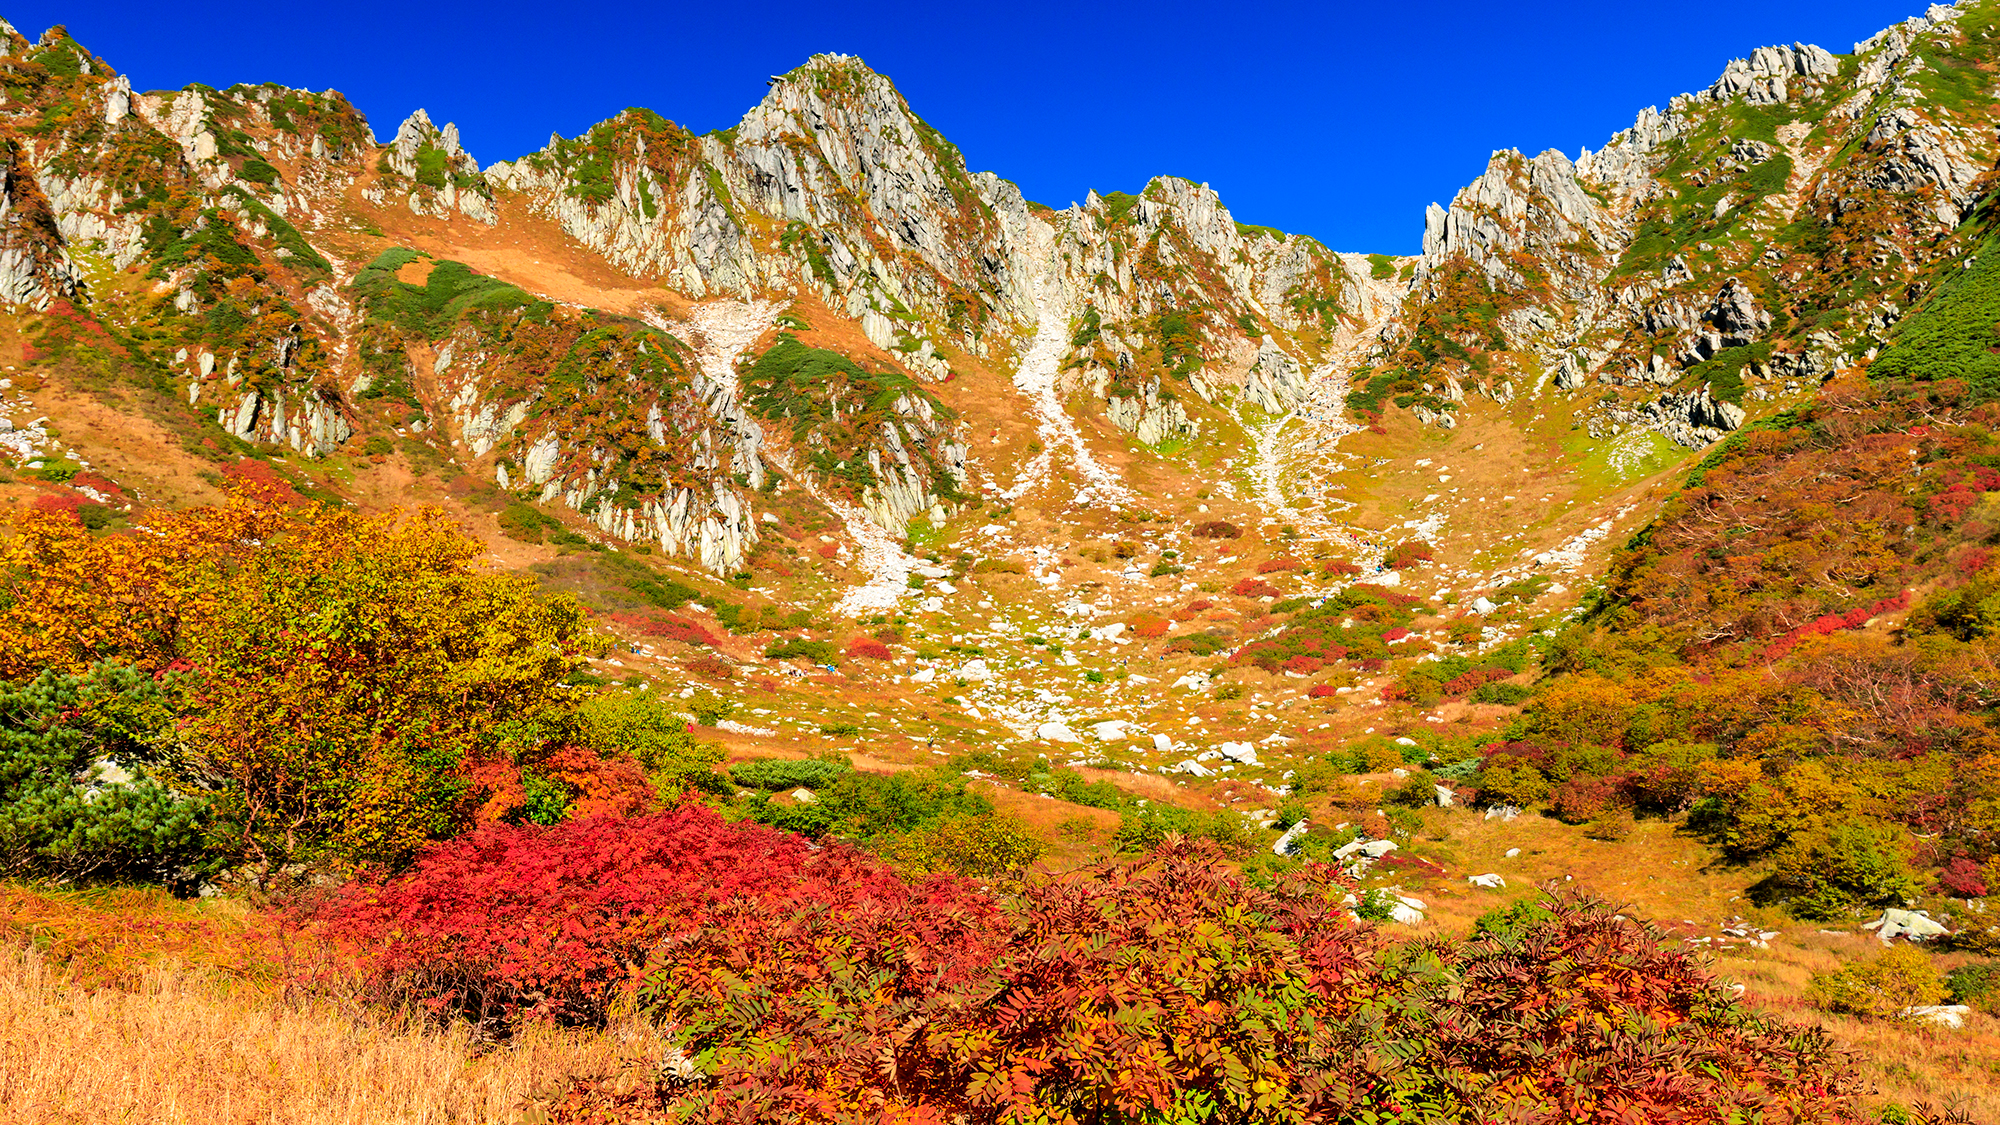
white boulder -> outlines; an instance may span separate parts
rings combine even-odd
[[[1964,1019],[1971,1009],[1966,1005],[1928,1005],[1907,1008],[1898,1013],[1902,1018],[1950,1029],[1961,1029],[1964,1025]]]
[[[1301,820],[1285,831],[1273,845],[1273,853],[1277,855],[1290,855],[1297,845],[1297,841],[1308,832],[1308,821]]]
[[[1216,750],[1221,756],[1240,763],[1252,765],[1259,765],[1254,746],[1246,742],[1223,742]]]
[[[1864,924],[1862,928],[1876,930],[1876,936],[1885,944],[1893,942],[1897,937],[1904,937],[1911,941],[1920,942],[1943,936],[1948,932],[1944,926],[1931,918],[1925,912],[1888,908],[1877,920]]]

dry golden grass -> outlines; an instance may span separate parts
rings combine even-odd
[[[127,988],[90,988],[75,984],[33,949],[0,952],[0,1119],[15,1125],[83,1125],[104,1122],[209,1125],[415,1125],[516,1122],[531,1097],[560,1085],[566,1076],[611,1074],[625,1062],[657,1057],[661,1045],[641,1023],[624,1024],[603,1032],[530,1027],[505,1046],[485,1051],[464,1026],[443,1029],[322,998],[288,1002],[256,987],[171,963],[147,966]]]
[[[1884,947],[1866,934],[1824,935],[1811,926],[1795,926],[1767,950],[1717,958],[1717,972],[1746,986],[1746,1000],[1757,1009],[1798,1022],[1822,1026],[1838,1045],[1857,1054],[1860,1074],[1876,1088],[1877,1099],[1908,1106],[1918,1102],[1954,1108],[1974,1122],[2000,1122],[2000,1020],[1976,1010],[1969,1014],[1962,1029],[1952,1030],[1904,1022],[1868,1020],[1820,1012],[1809,1007],[1804,998],[1812,974],[1874,959]],[[1934,958],[1940,970],[1980,959],[1962,954],[1948,954]]]

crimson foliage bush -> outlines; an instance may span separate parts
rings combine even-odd
[[[683,1120],[924,1121],[1023,1122],[1177,1120],[1204,1107],[1218,1120],[1309,1120],[1344,1108],[1387,1104],[1386,1084],[1369,1075],[1342,1020],[1373,996],[1364,930],[1339,903],[1347,888],[1331,868],[1315,867],[1270,891],[1228,875],[1212,845],[1171,844],[1144,860],[1104,863],[1028,889],[1018,907],[1006,914],[940,884],[866,903],[839,889],[836,899],[795,918],[742,909],[716,915],[710,926],[662,948],[643,993],[657,1018],[680,1029],[682,1051],[709,1064],[709,1081],[687,1092]]]
[[[578,1085],[552,1119],[565,1123],[616,1120],[962,1123],[1238,1121],[1795,1123],[1842,1120],[1855,1092],[1823,1037],[1748,1017],[1691,956],[1599,905],[1555,899],[1526,924],[1466,940],[1390,945],[1342,905],[1353,887],[1336,868],[1309,863],[1264,885],[1229,872],[1213,845],[1170,836],[1158,851],[1031,884],[1003,903],[958,877],[906,881],[870,855],[841,845],[809,850],[800,840],[687,806],[657,816],[576,821],[549,828],[492,828],[428,853],[403,877],[354,888],[326,911],[326,928],[365,949],[391,993],[469,1015],[599,1019],[622,984],[636,983],[639,1006],[674,1036],[662,1084],[639,1101]]]
[[[1630,807],[1631,803],[1618,778],[1579,774],[1560,785],[1551,793],[1550,804],[1557,817],[1566,823],[1581,824],[1619,808]]]
[[[1384,561],[1385,565],[1392,569],[1404,569],[1434,560],[1434,552],[1431,544],[1423,540],[1408,540],[1394,546],[1386,555]]]
[[[801,837],[757,826],[727,823],[711,810],[692,804],[652,816],[584,818],[549,826],[494,824],[430,849],[406,872],[392,879],[354,883],[319,912],[324,934],[363,953],[375,983],[386,995],[483,1020],[506,1020],[532,1014],[571,1023],[600,1020],[617,990],[669,929],[693,924],[711,905],[736,899],[767,900],[787,895],[812,853]]]

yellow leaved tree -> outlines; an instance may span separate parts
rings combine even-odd
[[[126,534],[94,535],[66,513],[25,513],[0,551],[0,679],[22,680],[50,667],[79,672],[100,661],[132,665],[161,677],[176,697],[174,730],[163,732],[187,783],[216,794],[215,843],[252,860],[275,864],[318,859],[399,862],[425,842],[462,829],[479,804],[474,778],[484,764],[531,765],[572,738],[580,690],[566,683],[596,640],[573,598],[542,596],[531,579],[474,570],[483,548],[436,510],[370,515],[332,506],[283,507],[239,496],[220,506],[160,514]]]

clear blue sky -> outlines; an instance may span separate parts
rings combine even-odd
[[[458,124],[471,153],[486,163],[538,149],[552,130],[570,136],[630,105],[646,106],[698,132],[730,125],[762,96],[766,79],[823,50],[858,55],[897,83],[915,110],[961,147],[974,170],[990,169],[1020,184],[1030,198],[1060,207],[1094,189],[1135,191],[1155,173],[1211,182],[1239,220],[1310,234],[1337,249],[1415,253],[1426,202],[1444,202],[1482,170],[1492,149],[1596,148],[1644,107],[1710,84],[1727,60],[1770,42],[1813,41],[1839,54],[1885,25],[1921,12],[1928,0],[1679,0],[1676,4],[1239,2],[1222,4],[932,3],[823,4],[604,0],[570,4],[326,1],[0,0],[0,13],[31,38],[57,22],[145,90],[246,81],[343,90],[383,137],[414,107]]]

